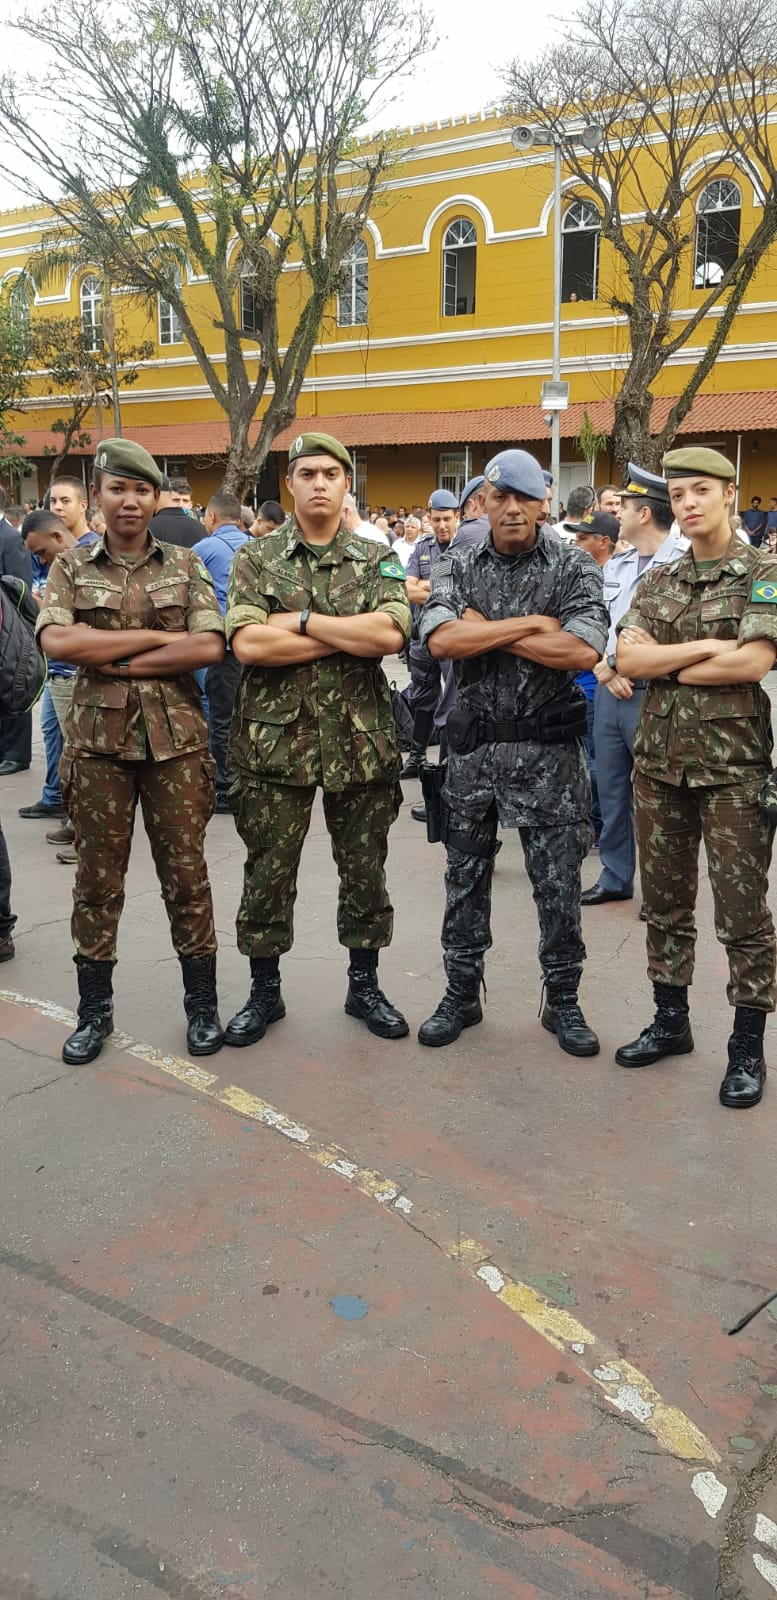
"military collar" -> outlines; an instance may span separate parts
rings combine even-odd
[[[492,531],[489,527],[489,533],[481,544],[475,547],[475,559],[482,559],[488,554],[493,554],[499,561],[516,560],[531,556],[537,551],[547,563],[551,558],[551,544],[556,542],[551,540],[541,527],[538,531],[535,543],[530,549],[518,552],[512,557],[503,555],[495,549]]]
[[[319,565],[340,565],[345,556],[355,559],[363,559],[364,553],[357,542],[358,536],[352,536],[342,522],[333,542],[319,559]],[[290,559],[301,548],[308,549],[302,532],[293,513],[287,525],[287,538],[282,552],[285,558]]]
[[[96,561],[104,555],[109,561],[113,559],[110,551],[105,543],[105,536],[101,536],[95,543],[84,547],[86,551],[85,561],[91,563]],[[146,550],[144,560],[153,555],[164,561],[165,553],[162,545],[153,533],[149,533],[149,544]]]
[[[743,547],[736,534],[732,535],[727,549],[713,566],[701,572],[697,571],[692,545],[681,557],[678,562],[672,564],[672,568],[685,582],[694,585],[716,581],[723,572],[730,572],[737,576],[746,575],[750,566],[740,553]]]

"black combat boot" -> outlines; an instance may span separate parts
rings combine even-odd
[[[636,1040],[617,1049],[615,1060],[623,1067],[634,1068],[652,1064],[668,1056],[690,1053],[695,1048],[689,1020],[687,987],[654,983],[654,992],[656,1011],[653,1021]]]
[[[762,1097],[767,1072],[763,1049],[766,1012],[755,1008],[739,1006],[735,1009],[734,1029],[728,1044],[728,1068],[719,1092],[721,1104],[731,1108],[748,1108],[757,1104]]]
[[[113,1010],[112,971],[114,963],[109,960],[95,960],[76,954],[75,959],[79,992],[78,1027],[66,1040],[62,1049],[62,1059],[66,1064],[81,1065],[89,1063],[100,1054],[104,1040],[113,1032]]]
[[[251,957],[250,961],[251,977],[251,990],[245,1006],[228,1022],[223,1039],[229,1045],[240,1047],[251,1045],[262,1038],[269,1024],[286,1016],[285,1007],[281,994],[278,957]]]
[[[587,1025],[580,1007],[575,989],[557,989],[548,986],[547,999],[541,1014],[541,1024],[547,1030],[555,1034],[562,1050],[573,1056],[586,1057],[598,1054],[600,1047],[598,1037]]]
[[[483,981],[481,971],[475,968],[464,971],[448,969],[448,984],[445,993],[433,1015],[422,1024],[418,1033],[418,1042],[430,1047],[442,1047],[454,1042],[464,1030],[481,1022],[483,1015],[480,999],[480,988]]]
[[[378,951],[367,949],[351,949],[348,973],[349,985],[344,1007],[346,1013],[365,1022],[370,1032],[379,1037],[388,1039],[404,1037],[409,1033],[409,1026],[405,1018],[387,999],[377,984]]]
[[[209,1055],[218,1051],[224,1043],[224,1034],[219,1017],[216,981],[216,955],[198,957],[179,956],[184,984],[184,1009],[188,1020],[187,1035],[187,1048],[191,1055]]]
[[[407,758],[400,772],[400,779],[419,778],[422,767],[426,764],[426,743],[418,744],[414,738]]]

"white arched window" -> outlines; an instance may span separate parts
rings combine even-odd
[[[561,302],[595,301],[598,293],[598,273],[601,218],[596,206],[588,200],[578,198],[570,204],[562,218],[562,271]]]
[[[475,310],[477,235],[475,226],[468,218],[457,218],[446,229],[443,239],[442,262],[443,316],[453,316],[473,314]]]
[[[707,288],[719,284],[728,269],[738,259],[740,246],[741,192],[736,182],[729,178],[716,178],[704,187],[698,199],[693,283],[695,288]]]
[[[159,340],[161,345],[171,345],[183,343],[183,331],[178,315],[170,303],[159,296]],[[176,286],[179,292],[181,291],[181,274],[177,267],[174,274]]]
[[[341,274],[337,297],[337,321],[339,326],[361,325],[367,323],[368,313],[369,262],[367,247],[363,240],[358,239],[344,257],[341,266]]]
[[[99,278],[92,273],[82,279],[80,290],[80,311],[82,331],[85,348],[89,351],[96,351],[102,346],[102,288]]]
[[[261,315],[259,300],[255,289],[256,280],[255,275],[245,268],[241,271],[240,284],[240,330],[248,335],[259,336]]]

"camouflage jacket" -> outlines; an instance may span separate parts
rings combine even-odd
[[[432,572],[431,593],[421,616],[420,637],[425,642],[440,625],[457,619],[471,606],[490,621],[535,614],[558,617],[562,629],[584,640],[601,656],[609,630],[601,570],[589,555],[540,530],[532,550],[509,560],[496,553],[490,534],[482,544],[438,559]],[[580,739],[552,746],[533,740],[485,745],[466,755],[449,754],[448,790],[459,816],[477,822],[495,800],[502,825],[567,824],[590,815],[590,783],[584,747]],[[499,650],[453,663],[458,704],[491,720],[531,717],[547,702],[570,693],[577,672],[553,669]]]
[[[211,578],[200,560],[188,549],[160,542],[151,535],[145,558],[133,569],[112,558],[103,538],[89,546],[76,546],[54,560],[47,578],[44,601],[37,622],[38,633],[49,624],[65,626],[81,623],[103,630],[159,629],[161,645],[165,631],[225,632]],[[161,760],[208,747],[208,735],[199,688],[191,672],[166,679],[124,679],[108,677],[95,668],[79,668],[64,733],[68,750],[132,760]]]
[[[244,669],[233,716],[230,751],[233,766],[262,779],[295,786],[319,785],[332,792],[363,784],[392,782],[398,774],[399,762],[388,683],[379,661],[340,652],[313,662],[280,667],[253,666]],[[278,532],[250,542],[237,552],[230,576],[226,618],[228,638],[244,625],[265,624],[271,612],[309,609],[331,616],[350,616],[375,611],[386,612],[406,642],[411,629],[403,570],[387,548],[351,535],[342,526],[332,545],[319,556],[309,553],[293,515]]]
[[[741,780],[748,771],[769,769],[772,745],[770,701],[760,685],[744,683],[715,686],[683,685],[669,679],[648,681],[634,743],[635,765],[648,775],[678,787],[684,780],[691,786],[717,786]],[[631,608],[618,622],[618,631],[633,625],[643,627],[660,645],[694,641],[705,638],[738,639],[740,644],[761,638],[777,641],[777,563],[735,537],[716,566],[697,571],[692,550],[662,567],[647,572],[638,585]]]

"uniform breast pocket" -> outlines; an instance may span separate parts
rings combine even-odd
[[[737,639],[739,630],[739,625],[747,604],[747,591],[722,594],[703,600],[700,607],[701,629],[702,636],[726,639]]]
[[[177,581],[157,585],[145,589],[154,611],[152,626],[162,631],[185,631],[188,602],[188,586],[186,582]]]
[[[690,603],[688,599],[670,595],[662,595],[639,597],[637,602],[641,618],[641,624],[659,644],[673,643],[695,636],[695,631],[689,634],[683,626]]]
[[[100,628],[116,628],[121,626],[122,590],[108,583],[101,583],[95,580],[83,581],[76,579],[73,605],[76,623],[81,623]]]
[[[355,577],[349,580],[329,587],[328,598],[336,616],[343,617],[358,615],[366,610],[366,600],[364,587]]]

